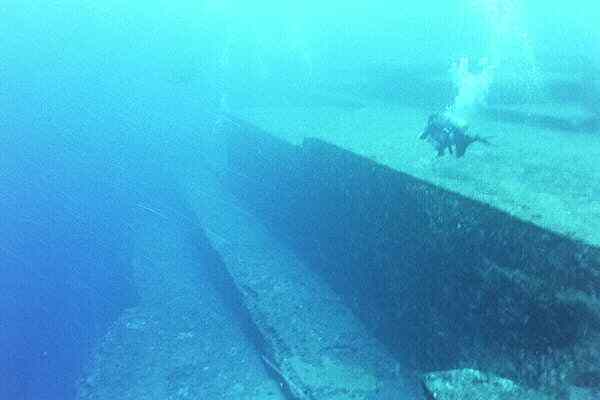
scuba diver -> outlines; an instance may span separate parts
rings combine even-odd
[[[476,142],[480,142],[489,145],[490,143],[487,139],[477,135],[473,136],[466,133],[468,126],[459,124],[446,114],[435,113],[430,116],[426,128],[419,138],[423,140],[428,140],[435,148],[438,152],[437,157],[444,156],[446,148],[452,154],[459,158],[465,154],[467,147]]]

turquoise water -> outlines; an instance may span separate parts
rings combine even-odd
[[[368,98],[383,102],[407,104],[449,113],[458,124],[470,124],[485,106],[556,103],[574,105],[596,129],[600,104],[600,7],[589,1],[577,0],[563,4],[538,1],[496,0],[430,1],[392,5],[384,1],[347,2],[217,1],[22,1],[3,0],[0,9],[0,265],[0,399],[71,399],[95,346],[124,309],[137,303],[130,268],[136,231],[132,221],[145,209],[148,215],[181,208],[179,176],[188,176],[197,168],[210,170],[214,135],[225,117],[244,107],[286,105],[316,107],[335,99],[345,105]],[[180,218],[184,211],[170,211]]]

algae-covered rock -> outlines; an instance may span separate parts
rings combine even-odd
[[[321,359],[315,362],[310,362],[298,356],[289,357],[286,362],[295,372],[301,382],[309,388],[314,397],[312,398],[337,400],[358,399],[365,399],[375,395],[379,389],[379,385],[376,377],[373,371],[355,364],[346,363],[339,359],[331,358],[324,354]]]
[[[492,374],[479,371],[472,369],[458,369],[455,370],[427,373],[422,376],[423,385],[428,399],[433,400],[550,400],[547,396],[538,392],[524,388],[509,379],[502,378]]]

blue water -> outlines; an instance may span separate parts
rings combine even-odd
[[[308,2],[302,6],[278,2],[192,1],[99,1],[27,2],[4,0],[0,9],[0,399],[72,399],[75,385],[98,340],[124,308],[136,302],[127,274],[132,232],[131,215],[140,203],[165,202],[176,189],[170,175],[183,172],[174,155],[187,152],[189,140],[203,140],[219,113],[250,103],[273,102],[274,96],[334,85],[341,86],[377,65],[397,64],[404,69],[447,70],[450,64],[465,54],[475,59],[488,55],[490,23],[466,1],[434,2],[391,8],[383,1],[348,4],[344,2]],[[530,12],[510,15],[536,47],[537,63],[563,69],[564,58],[598,61],[600,52],[590,51],[600,36],[590,28],[599,8],[566,7],[560,12],[549,12],[541,2],[481,1],[488,5],[501,4]],[[560,24],[562,35],[540,22],[550,18]],[[532,56],[528,42],[519,55]]]
[[[0,202],[2,208],[0,254],[2,260],[1,301],[2,330],[0,334],[0,374],[4,377],[0,386],[0,397],[8,399],[49,399],[70,398],[73,394],[72,381],[77,377],[94,340],[105,331],[106,327],[122,308],[131,301],[126,278],[127,264],[127,232],[121,221],[127,220],[127,211],[116,206],[126,195],[115,192],[115,188],[105,182],[95,180],[87,171],[82,171],[72,174],[68,172],[70,165],[55,154],[43,154],[35,140],[23,140],[21,146],[38,146],[35,157],[19,157],[17,164],[7,165],[7,158],[17,160],[20,150],[4,145],[3,153],[10,156],[3,159],[2,194]]]
[[[4,2],[2,6],[0,89],[0,264],[0,399],[68,399],[74,397],[76,381],[93,353],[93,346],[123,309],[135,302],[128,275],[130,256],[131,214],[136,204],[164,197],[155,187],[167,188],[151,138],[153,111],[145,108],[151,102],[158,111],[162,100],[155,92],[142,96],[136,68],[147,68],[139,48],[131,55],[122,39],[135,31],[109,27],[112,22],[91,11],[92,5],[80,3],[25,5],[18,2]]]

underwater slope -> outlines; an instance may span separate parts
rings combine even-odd
[[[196,210],[209,239],[222,258],[227,269],[238,287],[243,301],[264,339],[263,361],[281,385],[289,399],[371,399],[382,398],[419,399],[419,391],[404,367],[372,336],[339,295],[278,237],[267,230],[261,221],[243,209],[240,203],[215,181],[207,181],[197,177],[187,177],[188,204]]]
[[[248,341],[236,318],[221,297],[228,294],[216,292],[211,274],[219,265],[218,259],[193,225],[177,222],[178,218],[163,210],[144,206],[140,210],[140,217],[133,225],[137,235],[132,258],[133,282],[139,297],[138,303],[124,312],[98,346],[85,378],[80,383],[78,398],[82,400],[103,399],[185,399],[192,398],[215,399],[282,399],[279,388],[267,375],[252,343]]]
[[[481,369],[515,379],[519,382],[549,390],[561,390],[588,380],[582,377],[596,376],[600,362],[600,249],[539,227],[496,208],[449,191],[317,139],[306,139],[301,147],[278,139],[251,125],[238,121],[229,136],[229,183],[236,196],[273,231],[283,237],[299,256],[329,282],[376,336],[400,357],[411,360],[411,367],[424,371],[476,366]]]

